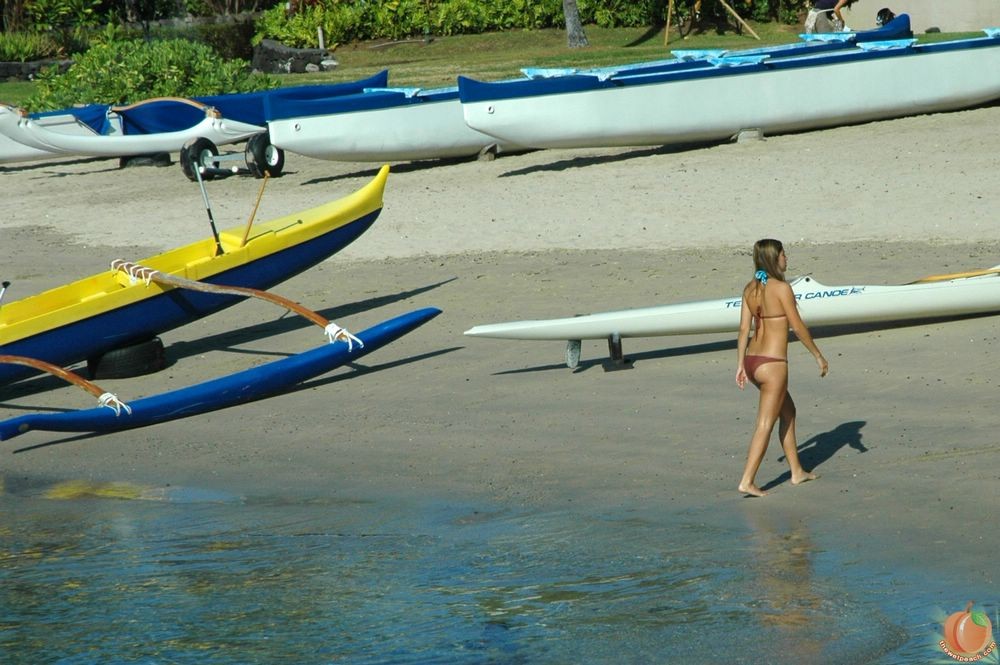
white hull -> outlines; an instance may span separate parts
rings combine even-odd
[[[405,105],[388,108],[289,118],[267,121],[271,144],[284,150],[315,158],[339,161],[398,161],[473,156],[498,143],[497,139],[470,128],[465,122],[460,101],[456,98],[444,101]]]
[[[808,326],[860,324],[925,319],[1000,312],[1000,275],[992,273],[984,276],[895,286],[865,285],[825,286],[808,277],[801,277],[791,282],[802,318]],[[568,340],[643,337],[706,333],[735,333],[739,330],[741,299],[737,297],[591,314],[583,316],[543,320],[529,320],[476,326],[465,332],[468,336],[526,340]]]
[[[462,105],[468,126],[507,141],[534,148],[566,148],[664,144],[728,139],[744,129],[758,128],[767,133],[783,133],[969,107],[1000,98],[1000,39],[995,46],[922,52],[919,46],[901,50],[905,52],[858,59],[856,50],[814,57],[815,66],[775,67],[748,64],[716,69],[715,75],[703,77],[621,77],[621,85],[584,91],[471,101]]]
[[[116,157],[147,154],[161,152],[178,152],[189,139],[207,138],[217,145],[239,142],[264,131],[263,127],[225,119],[209,113],[198,123],[182,131],[132,135],[102,135],[92,132],[68,133],[56,130],[39,121],[8,110],[0,113],[0,133],[12,140],[39,151],[49,152],[50,156],[67,155]]]
[[[62,153],[56,153],[49,149],[24,144],[0,133],[0,164],[48,159],[62,155]],[[73,135],[94,135],[93,131],[87,126],[79,121],[71,114],[53,115],[45,116],[36,120],[39,124],[52,131]],[[9,122],[15,122],[19,116],[17,111],[11,107],[0,105],[0,125]]]

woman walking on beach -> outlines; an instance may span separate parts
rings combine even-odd
[[[763,239],[756,242],[752,251],[756,274],[743,290],[739,333],[737,349],[738,355],[736,382],[741,391],[749,379],[760,391],[757,420],[750,444],[745,468],[738,488],[740,492],[756,496],[767,495],[755,483],[755,477],[769,443],[775,423],[779,422],[779,437],[791,470],[791,483],[796,484],[815,479],[816,475],[803,469],[798,457],[795,430],[796,406],[787,390],[788,378],[787,352],[788,346],[788,329],[791,328],[817,361],[821,377],[827,374],[828,364],[815,343],[799,314],[791,287],[784,281],[787,259],[781,242],[773,239]],[[749,337],[753,321],[753,337]]]

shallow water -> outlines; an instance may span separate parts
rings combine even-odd
[[[10,487],[0,498],[0,661],[6,663],[570,663],[574,662],[877,663],[888,665],[939,660],[934,644],[935,596],[911,571],[902,577],[867,570],[851,552],[838,551],[802,522],[787,523],[752,509],[724,519],[693,512],[661,516],[619,511],[597,514],[558,510],[513,510],[484,505],[249,498],[186,489],[76,484]]]

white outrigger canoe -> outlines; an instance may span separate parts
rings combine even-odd
[[[86,107],[33,115],[33,120],[40,126],[52,131],[65,134],[85,136],[95,134],[95,129],[88,122],[95,122],[99,116],[103,116],[104,106],[93,105]],[[0,132],[0,164],[33,161],[55,157],[62,154],[53,152],[49,149],[27,145]],[[21,111],[15,106],[0,103],[0,124],[13,123],[21,116]]]
[[[314,158],[338,161],[399,161],[493,155],[514,147],[469,127],[464,118],[457,87],[428,90],[409,88],[373,88],[357,94],[325,99],[289,99],[277,94],[267,98],[267,123],[271,144],[281,149]]]
[[[790,281],[803,320],[809,327],[917,321],[921,320],[1000,313],[1000,265],[986,270],[928,277],[908,284],[827,286],[806,275]],[[621,338],[739,332],[741,297],[734,297],[614,311],[556,319],[519,321],[475,326],[463,333],[467,336],[522,340],[567,340],[567,365],[574,368],[579,360],[581,339],[608,339],[612,359],[621,362]]]
[[[80,155],[117,157],[179,151],[188,141],[199,138],[207,138],[217,145],[235,143],[265,131],[264,127],[224,118],[216,109],[188,100],[169,100],[173,103],[181,103],[199,106],[204,113],[204,117],[194,125],[176,131],[145,134],[102,134],[91,131],[62,131],[32,117],[24,110],[8,106],[0,109],[0,133],[9,139],[40,152],[47,152],[51,156]]]
[[[503,140],[530,148],[570,148],[657,145],[727,140],[744,130],[757,129],[769,135],[972,107],[1000,98],[1000,29],[986,29],[984,37],[924,44],[909,39],[858,43],[853,46],[814,54],[784,55],[780,52],[745,56],[729,54],[709,59],[711,65],[648,73],[618,72],[605,77],[572,75],[524,80],[481,82],[459,76],[458,84],[465,120],[470,127]]]

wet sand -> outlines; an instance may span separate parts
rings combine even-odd
[[[310,382],[295,392],[243,406],[131,432],[95,437],[29,433],[0,449],[0,473],[8,479],[84,479],[218,488],[245,494],[273,493],[354,497],[470,497],[502,505],[747,513],[769,511],[831,531],[891,568],[911,564],[995,584],[995,540],[981,520],[1000,476],[996,365],[1000,319],[989,317],[891,329],[815,331],[832,371],[822,380],[802,346],[790,347],[791,389],[797,401],[803,462],[822,478],[793,488],[773,440],[757,481],[774,491],[766,500],[745,500],[736,490],[756,409],[756,393],[734,387],[734,339],[722,335],[625,340],[632,368],[608,372],[606,344],[585,341],[583,362],[575,371],[563,366],[564,344],[470,339],[461,332],[478,323],[549,317],[736,294],[752,272],[748,249],[757,237],[776,236],[787,243],[791,275],[810,273],[823,283],[899,283],[928,275],[1000,264],[995,214],[1000,193],[999,107],[686,150],[634,149],[535,152],[484,161],[402,164],[390,176],[383,213],[371,230],[335,258],[275,289],[355,331],[415,307],[436,306],[445,311],[436,320],[351,367]],[[78,160],[0,168],[6,213],[0,221],[0,251],[11,300],[104,268],[112,257],[137,259],[208,234],[208,225],[198,186],[185,180],[178,166],[118,168],[115,160]],[[321,343],[319,331],[262,303],[247,303],[163,336],[171,365],[158,375],[104,383],[125,399],[193,383]],[[285,175],[268,183],[259,215],[263,220],[352,192],[374,173],[375,165],[328,163],[287,155]],[[91,406],[89,396],[41,378],[5,390],[2,413]],[[208,183],[214,214],[221,227],[244,224],[261,183],[248,177]]]

